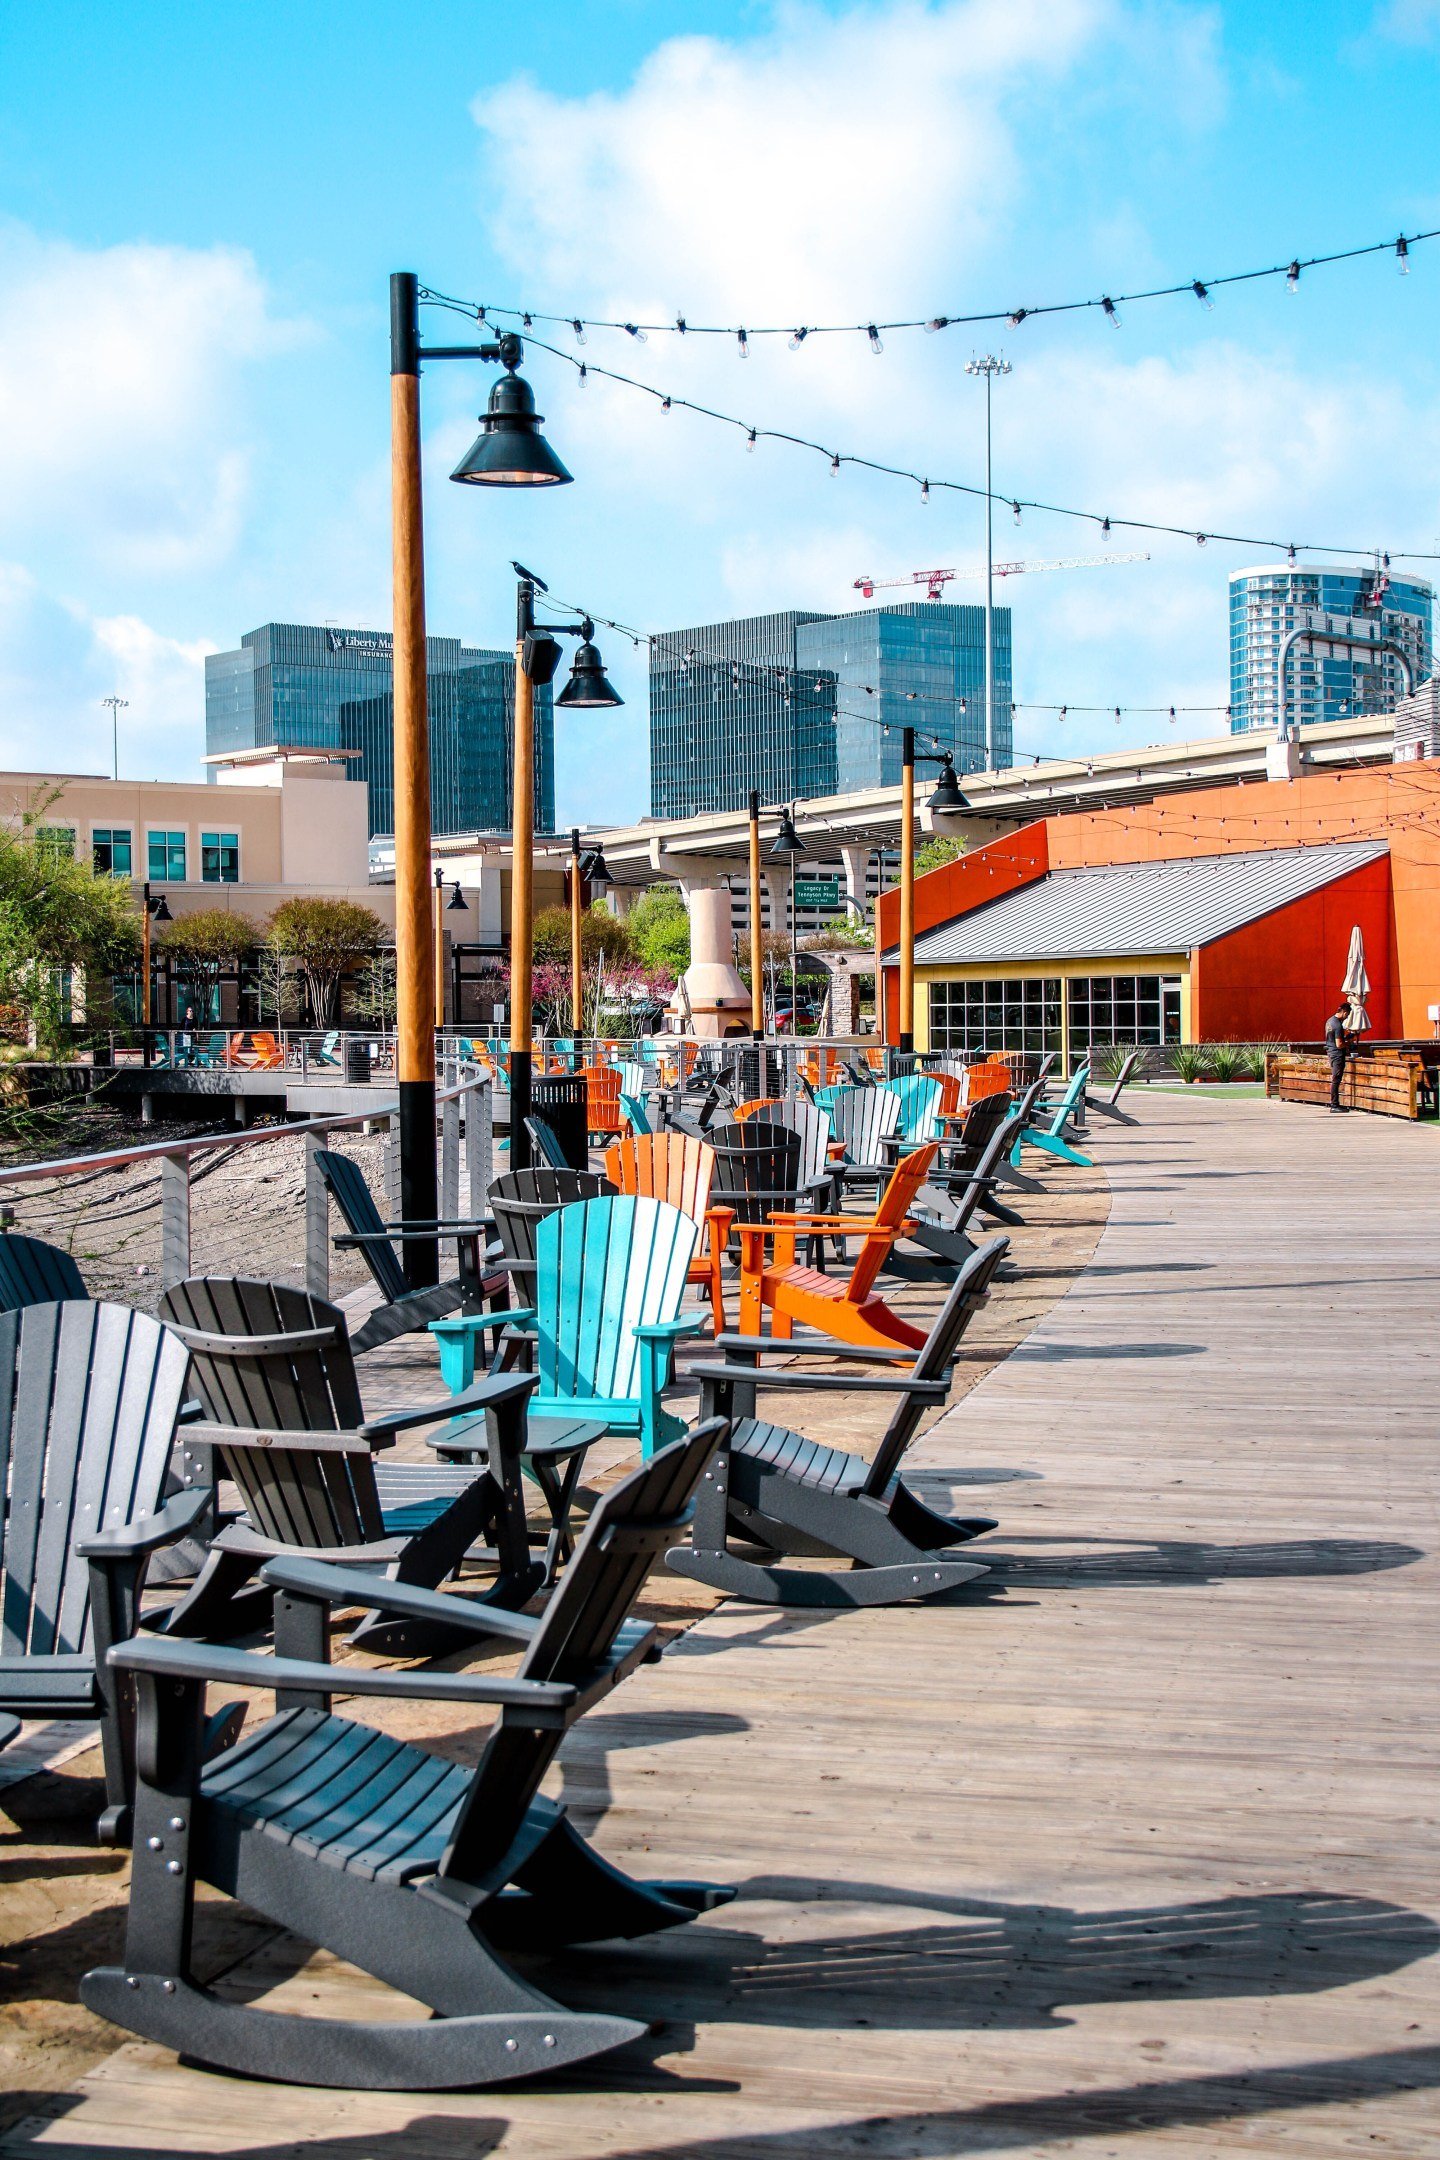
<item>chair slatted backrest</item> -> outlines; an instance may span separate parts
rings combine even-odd
[[[586,1111],[588,1128],[591,1132],[619,1130],[621,1075],[618,1066],[594,1064],[583,1067],[583,1074],[586,1084]]]
[[[622,1089],[619,1098],[619,1103],[623,1121],[627,1124],[632,1134],[643,1136],[651,1134],[654,1130],[644,1098],[629,1093]]]
[[[633,1328],[678,1317],[698,1237],[698,1223],[678,1209],[648,1197],[623,1195],[589,1200],[560,1209],[540,1223],[536,1238],[537,1363],[541,1393],[573,1399],[602,1398],[633,1401],[638,1395],[642,1351]]]
[[[881,1091],[893,1093],[900,1103],[899,1137],[907,1141],[925,1141],[938,1136],[943,1092],[940,1082],[934,1075],[916,1072],[881,1083]]]
[[[958,1137],[950,1153],[947,1166],[952,1186],[973,1174],[992,1135],[1006,1120],[1010,1113],[1011,1099],[1007,1091],[981,1097],[968,1108]]]
[[[642,1102],[649,1090],[657,1084],[658,1075],[653,1065],[637,1059],[627,1059],[619,1062],[617,1068],[622,1096],[627,1094]]]
[[[69,1254],[41,1240],[16,1233],[0,1234],[0,1310],[15,1310],[26,1306],[87,1298],[88,1293],[77,1265]]]
[[[889,1176],[870,1230],[858,1254],[845,1293],[848,1301],[859,1302],[868,1296],[893,1245],[893,1237],[907,1217],[921,1187],[925,1184],[939,1148],[936,1142],[926,1142],[905,1156]]]
[[[664,1551],[683,1539],[695,1490],[726,1428],[723,1420],[711,1419],[665,1447],[600,1498],[520,1664],[517,1678],[574,1684],[582,1693],[601,1680],[621,1641],[621,1632],[651,1571]],[[562,1729],[527,1727],[521,1717],[504,1713],[490,1734],[456,1820],[439,1874],[467,1884],[480,1883],[502,1861],[564,1737]],[[634,1630],[623,1645],[629,1650],[637,1640]]]
[[[801,1142],[799,1180],[802,1185],[824,1177],[831,1168],[829,1151],[832,1134],[831,1120],[828,1112],[811,1101],[798,1098],[790,1104],[782,1102],[765,1106],[755,1114],[758,1121],[798,1132]]]
[[[717,1202],[732,1209],[739,1223],[764,1223],[773,1212],[795,1209],[799,1196],[802,1143],[798,1131],[766,1121],[750,1120],[743,1124],[729,1123],[712,1130],[708,1136],[715,1153],[714,1194]]]
[[[1069,1120],[1083,1101],[1085,1090],[1090,1077],[1090,1063],[1086,1061],[1077,1067],[1063,1096],[1055,1107],[1054,1115],[1049,1131],[1056,1136],[1062,1135]]]
[[[364,1417],[344,1315],[336,1305],[290,1286],[256,1279],[191,1277],[164,1293],[160,1314],[190,1351],[192,1384],[210,1423],[265,1430],[323,1433],[355,1429]],[[385,1533],[369,1452],[220,1445],[224,1473],[236,1484],[252,1522],[263,1535],[285,1545],[325,1549],[377,1540]]]
[[[569,1161],[552,1125],[545,1118],[527,1117],[525,1121],[527,1132],[537,1156],[542,1163],[556,1170],[570,1170],[574,1167]]]
[[[606,1171],[619,1193],[645,1196],[668,1203],[698,1222],[703,1220],[710,1201],[715,1172],[714,1147],[693,1135],[671,1132],[653,1135],[636,1136],[611,1144],[606,1153]]]
[[[596,1172],[552,1168],[549,1164],[537,1164],[526,1170],[506,1172],[492,1181],[487,1194],[502,1249],[523,1289],[525,1302],[533,1279],[536,1255],[536,1237],[541,1221],[561,1208],[581,1201],[611,1195],[618,1189],[609,1177]]]
[[[891,1089],[881,1086],[838,1089],[831,1107],[833,1136],[842,1143],[848,1162],[858,1168],[884,1168],[887,1160],[884,1142],[898,1132],[901,1110],[900,1099]]]
[[[384,1223],[361,1167],[350,1158],[330,1150],[317,1149],[314,1161],[351,1235],[367,1235],[384,1231]],[[387,1303],[395,1303],[406,1296],[410,1288],[394,1246],[388,1242],[370,1242],[358,1248],[372,1277]]]
[[[82,1655],[90,1645],[89,1569],[73,1552],[76,1541],[157,1511],[162,1501],[190,1361],[184,1347],[157,1320],[118,1305],[70,1299],[0,1313],[0,1655]]]
[[[1009,1239],[1000,1235],[972,1254],[960,1270],[908,1375],[917,1381],[941,1378],[954,1358],[961,1339],[987,1295],[992,1278],[1009,1247]],[[865,1485],[866,1493],[878,1496],[886,1491],[928,1407],[911,1396],[901,1398],[872,1461]]]
[[[1011,1094],[1015,1089],[1010,1065],[999,1059],[985,1059],[970,1067],[968,1083],[968,1099],[972,1104],[991,1094]]]

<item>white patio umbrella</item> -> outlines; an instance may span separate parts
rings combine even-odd
[[[1350,1009],[1346,1024],[1349,1031],[1355,1033],[1369,1029],[1371,1025],[1364,1001],[1371,988],[1365,965],[1363,933],[1358,925],[1352,928],[1346,971],[1342,984],[1342,993],[1349,1001]]]

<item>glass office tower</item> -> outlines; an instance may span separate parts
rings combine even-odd
[[[978,607],[914,602],[838,616],[795,611],[680,629],[652,642],[650,664],[651,815],[668,818],[743,807],[752,787],[770,804],[899,783],[902,727],[914,725],[921,748],[951,748],[962,771],[984,765],[984,610]],[[1012,763],[1010,610],[995,609],[996,763]]]
[[[239,649],[206,657],[206,737],[210,754],[272,745],[354,750],[360,755],[348,771],[368,784],[371,835],[393,832],[393,706],[390,633],[272,623],[244,635]],[[457,638],[427,638],[432,824],[436,834],[507,829],[511,822],[514,661],[509,652],[464,647]],[[553,831],[553,712],[550,686],[536,692],[536,828]]]
[[[1231,731],[1278,727],[1280,648],[1288,631],[1311,627],[1320,638],[1328,631],[1398,642],[1410,660],[1417,684],[1431,673],[1433,588],[1426,580],[1393,577],[1373,566],[1323,568],[1271,565],[1237,571],[1230,576]],[[1333,657],[1319,657],[1301,641],[1286,658],[1286,719],[1303,724],[1342,719],[1353,714],[1391,712],[1404,692],[1403,670],[1393,655],[1338,649]]]

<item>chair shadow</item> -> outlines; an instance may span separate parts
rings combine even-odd
[[[751,1730],[750,1719],[728,1712],[686,1711],[641,1713],[617,1712],[590,1717],[575,1730],[560,1751],[561,1801],[592,1825],[602,1819],[613,1801],[608,1759],[613,1753],[675,1741],[705,1738],[727,1738]]]
[[[1092,1345],[1037,1340],[1033,1336],[1010,1353],[1012,1362],[1055,1362],[1069,1360],[1131,1360],[1135,1359],[1201,1356],[1208,1354],[1210,1346],[1196,1343],[1162,1341],[1096,1344]]]
[[[1132,1541],[1132,1549],[1028,1554],[979,1542],[973,1550],[997,1576],[1018,1588],[1205,1586],[1233,1581],[1368,1574],[1408,1566],[1426,1557],[1425,1550],[1406,1544],[1360,1539],[1323,1539],[1258,1542],[1252,1545],[1212,1544],[1204,1540]],[[1076,1540],[1080,1543],[1104,1544],[1103,1540]],[[1027,1542],[1011,1538],[1008,1545]]]
[[[568,2002],[593,1989],[596,2005],[620,1977],[637,2014],[673,2020],[831,2028],[850,2025],[889,2030],[1052,2029],[1075,2022],[1066,2011],[1107,2003],[1317,1994],[1391,1974],[1440,1950],[1440,1925],[1423,1913],[1376,1899],[1323,1892],[1240,1894],[1203,1902],[1088,1912],[1058,1906],[991,1903],[861,1883],[761,1876],[740,1884],[737,1915],[749,1899],[808,1907],[816,1917],[832,1913],[840,1926],[770,1941],[743,1928],[703,1924],[616,1950],[566,1953],[563,1995]],[[860,1911],[898,1907],[940,1917],[907,1926],[854,1926]]]

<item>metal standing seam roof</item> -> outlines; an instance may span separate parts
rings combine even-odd
[[[1387,854],[1385,841],[1367,840],[1109,866],[1060,869],[927,932],[917,940],[915,958],[918,965],[1012,962],[1190,951],[1282,907]]]

